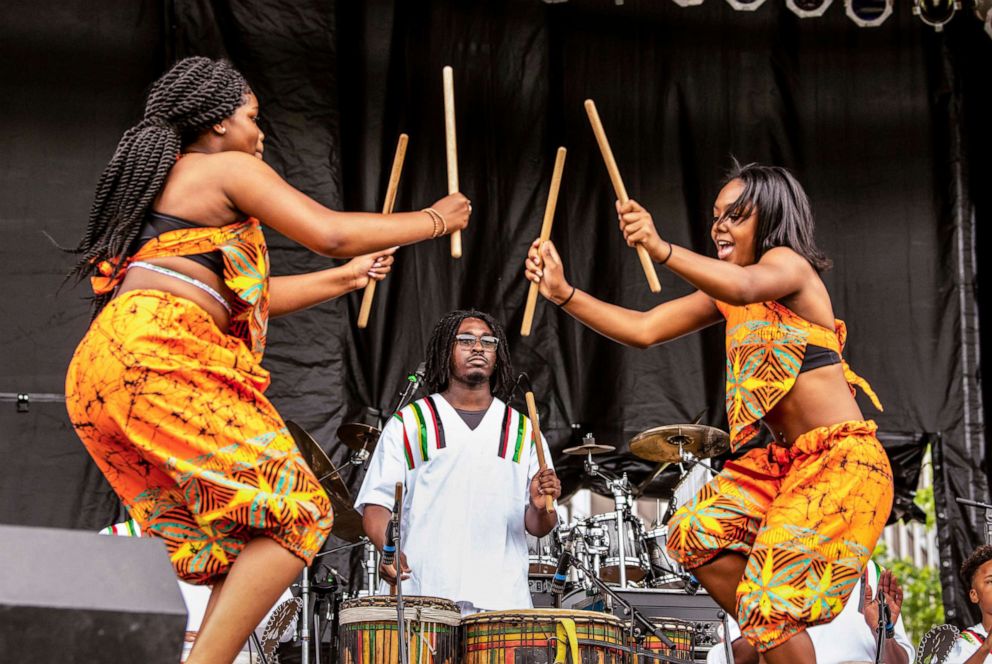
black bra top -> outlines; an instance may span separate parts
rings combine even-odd
[[[136,252],[149,241],[166,232],[180,229],[201,227],[203,226],[178,217],[153,211],[149,211],[146,222],[142,228],[134,250],[132,254]],[[219,250],[206,253],[185,255],[181,257],[191,260],[209,269],[220,277],[224,277],[224,267],[223,258]]]
[[[833,350],[820,346],[811,344],[807,344],[805,354],[802,365],[799,371],[800,373],[822,367],[840,363],[842,358]]]

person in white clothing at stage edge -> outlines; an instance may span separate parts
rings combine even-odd
[[[503,326],[487,314],[476,311],[453,311],[436,324],[428,344],[424,382],[429,394],[398,411],[384,427],[356,502],[367,535],[381,552],[398,482],[403,482],[402,560],[404,594],[442,597],[457,602],[464,616],[478,611],[530,608],[532,603],[528,585],[528,553],[526,533],[542,538],[556,526],[557,514],[545,510],[545,495],[558,499],[561,490],[545,440],[541,439],[547,468],[540,471],[530,420],[507,404],[514,382]],[[395,569],[380,566],[381,592],[387,592],[386,583],[395,583]]]
[[[962,580],[969,592],[969,599],[980,607],[982,617],[982,621],[962,631],[957,638],[948,657],[944,660],[944,664],[973,664],[992,663],[992,639],[989,635],[992,627],[992,546],[984,545],[977,548],[962,564],[960,573]]]
[[[890,664],[914,664],[916,652],[905,630],[901,614],[903,592],[897,580],[890,570],[884,570],[872,559],[856,584],[843,609],[833,621],[808,628],[808,633],[813,645],[817,664],[829,664],[870,663],[874,661],[876,646],[876,631],[878,623],[878,601],[875,589],[881,585],[893,622],[886,640],[885,663]],[[738,624],[731,620],[729,633],[735,664],[759,664],[758,653],[748,641],[742,638]],[[727,664],[722,644],[709,651],[706,664]]]

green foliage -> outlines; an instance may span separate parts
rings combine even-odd
[[[912,643],[918,644],[923,635],[933,626],[943,624],[945,620],[942,599],[942,592],[938,569],[932,567],[917,568],[910,560],[889,558],[884,541],[879,540],[873,558],[882,566],[891,570],[904,590],[904,598],[901,613],[907,633]]]

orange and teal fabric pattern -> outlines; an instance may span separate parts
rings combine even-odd
[[[841,354],[847,337],[846,325],[840,320],[835,320],[835,329],[831,330],[807,321],[776,301],[736,306],[716,301],[718,308],[726,319],[726,344],[727,360],[726,407],[730,428],[731,450],[739,449],[757,434],[760,420],[791,390],[799,374],[808,344],[825,347]],[[878,409],[883,409],[869,384],[852,371],[842,359],[842,367],[849,384],[861,387]]]
[[[225,574],[250,538],[268,536],[305,561],[311,561],[327,537],[333,521],[328,497],[302,458],[282,419],[263,393],[269,383],[269,373],[258,363],[256,354],[238,338],[221,332],[207,313],[191,301],[157,290],[134,290],[112,299],[100,312],[74,354],[66,379],[66,402],[71,421],[92,457],[144,532],[162,539],[180,578],[195,584],[210,584]]]
[[[748,558],[745,573],[737,588],[737,618],[744,635],[761,653],[782,643],[809,626],[828,621],[839,614],[869,558],[888,517],[893,499],[893,480],[888,458],[875,435],[876,423],[855,421],[819,428],[802,435],[788,448],[774,444],[753,450],[731,462],[688,503],[677,511],[669,524],[668,547],[674,559],[689,569],[698,567],[724,551],[734,551]]]
[[[238,297],[233,303],[229,326],[229,333],[245,342],[260,361],[265,348],[269,308],[268,287],[269,265],[267,246],[258,220],[253,218],[220,227],[198,227],[168,231],[149,241],[137,252],[126,259],[115,275],[113,262],[103,261],[96,266],[101,275],[90,278],[95,294],[104,294],[113,291],[123,278],[128,265],[133,262],[168,256],[183,256],[219,250],[223,255],[225,285]]]

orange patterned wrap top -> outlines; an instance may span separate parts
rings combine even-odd
[[[832,350],[841,355],[847,336],[846,326],[842,320],[835,320],[835,328],[831,330],[806,320],[776,301],[736,306],[717,301],[716,305],[726,320],[726,343],[727,361],[726,406],[730,431],[731,449],[736,450],[755,437],[759,429],[759,421],[791,390],[801,370],[808,345],[815,345]],[[852,371],[842,358],[841,363],[848,384],[860,386],[878,409],[883,410],[879,400],[867,382]]]
[[[106,260],[98,265],[99,276],[91,277],[91,284],[96,295],[112,292],[122,280],[128,266],[137,261],[170,256],[184,256],[220,251],[224,266],[223,278],[226,285],[236,296],[236,301],[232,302],[228,333],[242,340],[260,362],[265,348],[269,309],[269,262],[266,242],[258,220],[253,217],[221,227],[196,227],[167,231],[145,243],[138,251],[126,259],[120,270],[113,276],[114,264]]]

